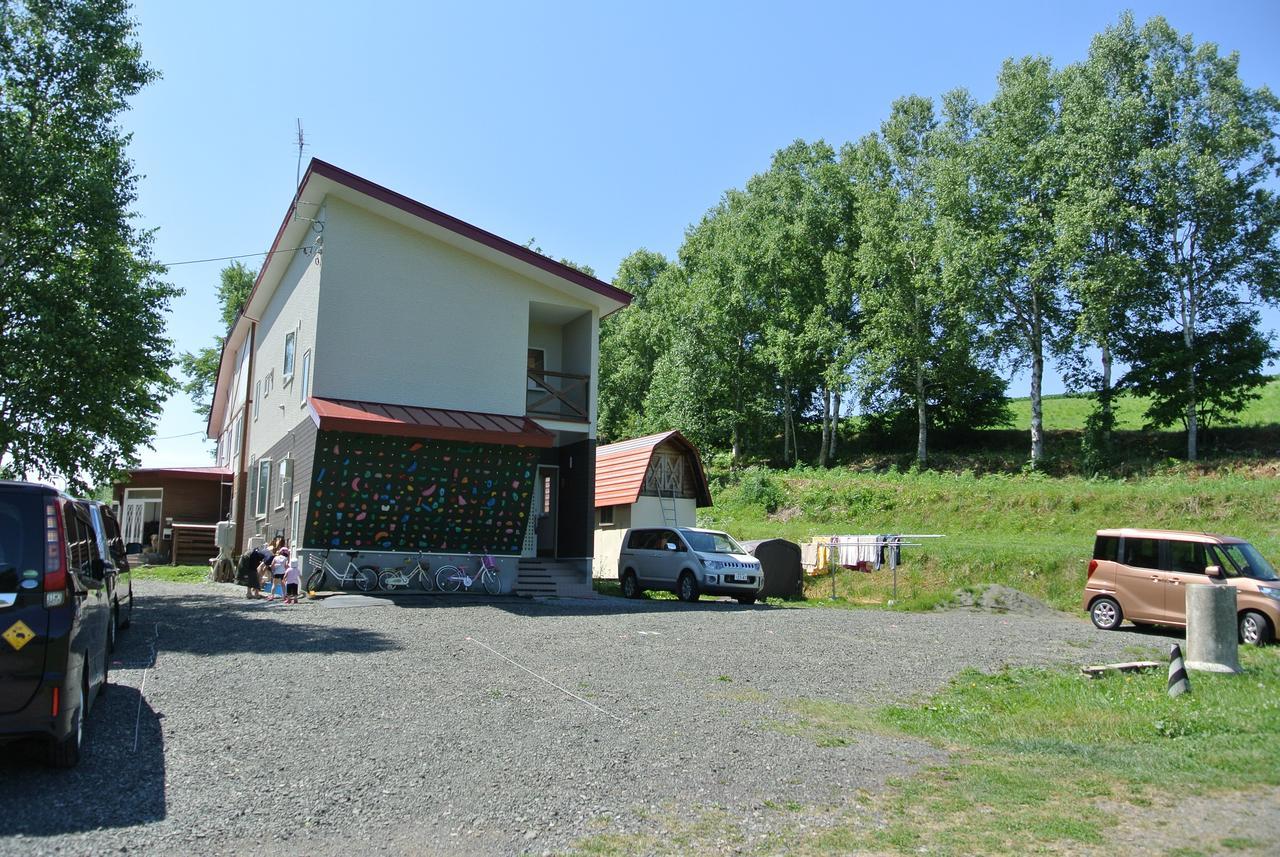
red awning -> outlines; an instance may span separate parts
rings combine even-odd
[[[555,436],[527,417],[349,400],[338,400],[312,396],[309,401],[312,417],[320,430],[345,431],[366,434],[390,435],[456,441],[539,447],[552,447]]]

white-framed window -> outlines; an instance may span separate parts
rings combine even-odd
[[[263,398],[269,396],[273,389],[274,383],[274,370],[270,370],[264,377],[263,382]]]
[[[282,383],[287,383],[292,377],[294,372],[294,368],[296,344],[296,332],[292,331],[286,334],[284,344],[284,352],[282,366]]]
[[[255,421],[258,418],[260,409],[260,403],[262,396],[262,389],[263,385],[261,380],[255,382],[255,388],[253,406],[253,417]]]
[[[540,382],[546,380],[544,375],[546,358],[545,349],[529,347],[528,351],[527,364],[528,377],[527,386],[529,390],[541,389]]]
[[[301,373],[299,381],[299,399],[300,403],[305,405],[309,397],[308,386],[310,381],[311,363],[312,353],[310,349],[303,353],[301,363]]]
[[[269,505],[269,495],[271,471],[271,459],[260,459],[258,463],[257,481],[255,503],[255,516],[261,518],[266,516]]]
[[[247,473],[247,491],[248,509],[256,509],[256,498],[257,492],[256,488],[257,480],[257,475],[256,456],[250,455]]]
[[[292,477],[292,459],[285,457],[278,462],[278,474],[280,486],[278,494],[278,502],[275,508],[278,510],[284,509]]]
[[[290,535],[289,542],[292,551],[296,551],[301,546],[300,541],[301,530],[300,513],[300,495],[295,494],[292,499],[290,518]]]
[[[241,432],[241,418],[242,414],[239,411],[233,419],[231,435],[231,448],[229,454],[229,460],[236,463],[239,460],[241,452],[240,446]]]

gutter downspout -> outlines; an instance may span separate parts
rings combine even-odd
[[[246,517],[247,487],[248,475],[246,470],[248,461],[247,451],[249,443],[250,417],[252,405],[254,361],[256,349],[256,337],[257,321],[250,319],[251,323],[246,341],[249,351],[247,364],[245,396],[241,419],[242,423],[240,459],[240,485],[237,493],[233,519],[236,523],[237,541],[240,555],[244,553],[248,538],[245,525]]]

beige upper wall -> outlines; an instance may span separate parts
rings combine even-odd
[[[527,351],[530,337],[529,302],[566,306],[591,315],[590,329],[596,329],[598,311],[591,305],[335,197],[328,198],[322,288],[320,292],[313,388],[315,395],[508,414],[525,413]]]

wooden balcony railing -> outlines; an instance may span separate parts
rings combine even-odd
[[[527,374],[529,382],[526,400],[526,414],[564,419],[589,421],[588,397],[590,376],[541,370],[530,370]]]

